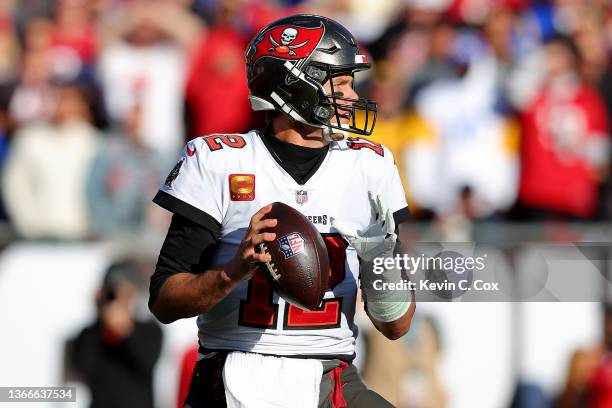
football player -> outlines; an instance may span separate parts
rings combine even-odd
[[[268,128],[241,134],[214,134],[191,140],[153,201],[174,213],[150,286],[150,309],[162,323],[198,316],[200,352],[185,407],[390,407],[389,403],[364,385],[352,363],[358,329],[354,321],[358,285],[369,286],[373,279],[397,280],[400,272],[392,269],[374,277],[370,269],[359,267],[378,257],[392,257],[397,238],[397,226],[409,217],[405,196],[391,152],[381,145],[348,134],[370,136],[376,120],[376,102],[359,97],[354,89],[354,73],[371,67],[350,32],[334,20],[314,15],[295,15],[269,24],[251,41],[246,52],[249,98],[254,111],[269,111]],[[329,286],[319,310],[305,311],[286,302],[274,292],[257,264],[271,260],[269,255],[256,253],[256,244],[281,238],[261,230],[284,221],[263,218],[275,200],[288,204],[308,217],[324,238],[331,260]],[[369,291],[365,309],[376,328],[390,339],[398,339],[408,331],[416,305],[407,293],[392,295]]]

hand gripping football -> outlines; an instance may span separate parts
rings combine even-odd
[[[276,240],[259,244],[257,250],[261,253],[269,253],[273,259],[262,266],[274,289],[287,301],[301,308],[311,310],[319,307],[327,288],[329,272],[329,259],[325,244],[322,237],[315,227],[303,214],[289,206],[279,202],[272,203],[272,210],[262,219],[277,219],[279,223],[274,227],[265,229],[261,232],[272,232],[276,234]]]

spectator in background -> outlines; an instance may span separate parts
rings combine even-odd
[[[399,341],[390,341],[370,326],[360,324],[360,328],[364,331],[367,338],[366,344],[367,354],[362,372],[365,383],[398,408],[442,408],[448,406],[450,398],[442,380],[442,374],[440,370],[440,361],[442,353],[442,339],[438,324],[432,316],[416,314],[412,324],[410,333]]]
[[[14,78],[17,72],[19,59],[20,50],[13,24],[13,19],[8,10],[0,5],[0,85]]]
[[[93,2],[84,0],[58,0],[55,5],[53,16],[53,25],[50,35],[50,49],[52,54],[53,74],[69,80],[77,79],[82,82],[87,82],[93,91],[100,92],[95,76],[95,64],[97,60],[98,32],[93,19],[94,13]],[[107,126],[104,112],[104,121],[100,121],[103,110],[102,95],[96,95],[96,126]]]
[[[576,350],[571,356],[565,385],[557,400],[557,408],[579,408],[583,407],[594,408],[606,408],[612,406],[612,365],[612,304],[603,302],[602,341],[593,347]]]
[[[608,57],[605,62],[607,67],[603,72],[600,78],[599,89],[606,103],[608,118],[608,124],[612,123],[612,64]],[[612,149],[610,149],[608,168],[606,177],[603,188],[603,200],[601,214],[605,220],[612,220]],[[606,55],[612,55],[612,10],[606,13],[607,18],[604,26],[602,29],[601,36],[606,39],[607,50]]]
[[[426,31],[427,43],[426,47],[428,55],[427,60],[423,62],[422,66],[417,67],[413,75],[410,79],[410,92],[412,101],[420,90],[426,87],[435,81],[452,80],[458,79],[465,69],[465,64],[459,64],[455,57],[453,59],[453,48],[456,42],[456,31],[448,22],[440,21]]]
[[[370,138],[375,142],[382,144],[391,150],[394,156],[405,191],[409,195],[402,164],[401,153],[410,139],[411,133],[410,123],[411,115],[406,107],[407,97],[407,87],[399,80],[396,67],[389,63],[381,62],[376,68],[375,74],[371,80],[368,94],[378,103],[378,114],[374,131]],[[357,119],[359,123],[365,119],[362,114]]]
[[[20,49],[14,29],[12,16],[6,5],[0,5],[0,166],[4,161],[8,144],[8,135],[11,130],[11,122],[8,113],[8,105],[12,89],[12,84],[18,73]]]
[[[32,19],[51,15],[57,0],[10,0],[3,2],[10,4],[15,20],[16,25],[21,34],[24,26]]]
[[[8,101],[7,111],[15,127],[22,125],[50,120],[53,114],[54,106],[54,99],[51,82],[53,76],[52,67],[52,56],[50,49],[52,22],[44,18],[37,18],[28,22],[25,30],[24,41],[24,51],[22,56],[20,74],[16,81],[4,90],[9,94],[5,97]]]
[[[574,42],[567,37],[556,36],[545,45],[545,68],[546,76],[537,96],[526,108],[523,113],[522,161],[519,202],[524,208],[523,216],[533,219],[543,219],[555,214],[565,217],[587,219],[594,216],[598,208],[598,187],[606,169],[609,158],[609,138],[606,108],[600,95],[583,81],[579,74],[580,54]]]
[[[130,112],[126,114],[122,128],[100,143],[87,181],[87,199],[91,215],[93,233],[98,236],[103,236],[125,232],[137,232],[147,225],[147,213],[152,208],[150,199],[156,191],[167,170],[156,152],[142,143],[142,110],[140,105],[135,105]]]
[[[403,343],[406,351],[407,366],[401,381],[402,398],[399,407],[414,407],[441,408],[450,405],[450,396],[442,379],[442,373],[440,369],[440,362],[443,350],[443,338],[441,334],[439,324],[432,315],[420,315],[416,321],[415,330],[412,335],[405,338]]]
[[[184,141],[183,116],[184,85],[186,66],[186,59],[192,51],[194,41],[200,33],[200,26],[197,18],[189,13],[187,9],[177,3],[166,1],[155,2],[134,2],[127,6],[124,13],[118,17],[110,14],[106,31],[105,46],[100,57],[99,72],[109,114],[115,122],[122,123],[131,111],[136,101],[142,101],[142,143],[154,150],[169,164],[173,161]]]
[[[594,8],[585,14],[573,36],[581,56],[580,72],[587,84],[600,92],[606,105],[608,124],[612,122],[612,72],[608,53],[612,50],[612,38],[606,38],[605,31],[605,14],[599,8]],[[612,219],[612,179],[610,175],[612,171],[612,156],[608,154],[608,168],[603,169],[601,191],[601,197],[599,217],[608,220]],[[607,18],[612,22],[612,11]]]
[[[370,43],[382,34],[385,30],[390,19],[394,18],[405,0],[388,0],[384,1],[372,0],[349,1],[345,0],[315,0],[305,1],[293,0],[291,1],[284,1],[285,4],[292,3],[299,7],[299,12],[322,15],[332,18],[340,22],[344,25],[352,32],[359,43]]]
[[[586,391],[587,406],[590,408],[606,408],[612,406],[612,305],[608,303],[604,304],[603,329],[603,342],[602,346],[598,351],[601,353],[597,367],[594,370],[589,380]]]
[[[88,42],[94,42],[91,24],[84,28],[80,24],[89,24],[87,9],[81,0],[67,0],[57,4],[57,23],[45,17],[38,17],[26,22],[20,72],[17,77],[10,80],[0,89],[0,103],[9,116],[9,134],[15,128],[27,124],[47,121],[52,118],[54,107],[54,97],[51,79],[63,82],[77,82],[87,84],[91,93],[91,102],[96,126],[106,126],[106,118],[99,89],[93,75],[93,57],[95,50],[88,46]],[[63,9],[75,10],[68,12]]]
[[[389,26],[380,37],[371,43],[369,48],[375,60],[386,60],[397,69],[399,80],[412,90],[415,84],[425,84],[430,80],[443,78],[456,77],[453,72],[448,70],[449,44],[453,44],[448,37],[454,34],[452,27],[443,21],[443,13],[449,2],[448,0],[432,1],[410,1],[406,2],[405,8],[399,15],[399,19]],[[425,68],[429,63],[431,70]]]
[[[64,52],[68,52],[78,59],[82,65],[90,66],[95,62],[97,51],[97,36],[95,27],[92,20],[92,2],[85,0],[57,0],[54,15],[55,25],[52,32],[51,43],[56,50]]]
[[[91,408],[153,408],[153,370],[161,352],[162,332],[158,324],[151,320],[143,321],[136,318],[135,306],[143,281],[139,264],[131,260],[116,262],[109,267],[100,289],[96,292],[97,317],[95,322],[83,329],[79,335],[71,342],[69,360],[91,390]]]
[[[85,195],[85,182],[100,136],[92,124],[92,116],[89,107],[89,94],[87,89],[75,83],[58,85],[54,90],[55,100],[53,121],[21,127],[16,133],[9,152],[3,176],[3,190],[8,214],[19,234],[27,238],[83,239],[89,234],[90,224]]]
[[[233,5],[231,0],[222,0],[213,17],[213,24],[202,34],[189,67],[186,89],[186,102],[191,124],[187,139],[200,135],[223,132],[223,133],[244,132],[252,127],[253,116],[248,99],[244,54],[249,38],[245,38],[232,24],[240,10]]]
[[[476,219],[489,217],[510,207],[515,202],[518,180],[518,159],[516,144],[517,135],[505,112],[498,110],[500,74],[498,61],[488,42],[477,34],[468,31],[457,36],[443,35],[439,41],[453,41],[451,45],[438,45],[441,49],[455,48],[454,58],[466,66],[462,76],[456,79],[432,79],[415,96],[415,111],[424,122],[413,131],[413,141],[406,149],[403,156],[403,162],[412,198],[419,207],[430,209],[443,218],[460,212]],[[467,213],[462,209],[467,202],[471,207]],[[463,194],[468,191],[468,198]]]

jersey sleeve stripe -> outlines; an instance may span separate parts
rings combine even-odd
[[[173,213],[178,214],[202,226],[212,232],[214,236],[218,238],[221,234],[221,224],[213,217],[209,214],[177,198],[166,192],[159,190],[152,202]]]

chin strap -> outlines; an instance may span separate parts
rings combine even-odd
[[[326,141],[332,142],[330,141],[340,141],[348,137],[349,137],[349,133],[350,132],[341,130],[330,128],[332,127],[325,127],[322,129],[323,137]],[[345,126],[348,127],[348,125]]]

